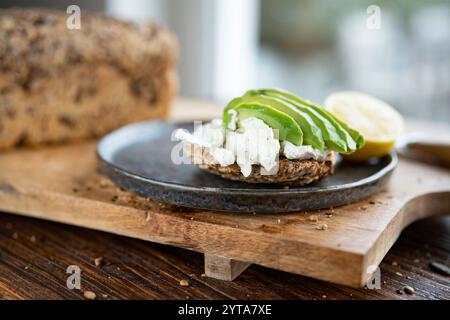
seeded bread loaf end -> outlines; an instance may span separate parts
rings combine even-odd
[[[35,145],[43,143],[53,143],[99,136],[130,122],[165,117],[176,90],[176,78],[174,72],[176,53],[176,42],[169,32],[153,24],[138,25],[121,21],[103,15],[81,12],[81,29],[70,30],[66,28],[67,15],[63,12],[37,9],[27,10],[0,10],[0,149],[21,145]]]

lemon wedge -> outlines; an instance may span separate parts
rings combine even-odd
[[[332,94],[326,98],[324,105],[327,110],[340,120],[345,122],[351,127],[359,131],[365,137],[365,145],[354,153],[344,156],[351,160],[360,161],[364,161],[374,157],[379,157],[388,154],[393,148],[398,137],[403,133],[404,123],[402,116],[390,105],[376,98],[366,94],[357,92],[338,92]]]

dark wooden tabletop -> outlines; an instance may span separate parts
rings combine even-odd
[[[199,253],[91,230],[23,217],[0,212],[0,299],[85,299],[84,292],[89,291],[95,293],[97,299],[450,299],[450,277],[436,272],[430,266],[431,261],[450,266],[450,217],[435,218],[417,222],[406,229],[381,264],[381,289],[375,290],[350,288],[258,266],[252,266],[232,283],[208,278],[203,275],[203,256]],[[66,270],[69,265],[78,265],[81,270],[81,290],[69,290],[66,285],[67,276]],[[402,290],[406,285],[414,289],[414,294],[407,294]],[[96,267],[95,258],[103,257],[101,264]],[[187,280],[188,286],[181,285],[180,280]]]

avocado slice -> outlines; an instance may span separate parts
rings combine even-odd
[[[277,98],[263,95],[245,95],[231,101],[227,106],[227,109],[233,109],[238,105],[244,103],[258,103],[268,105],[277,110],[288,115],[294,119],[300,127],[303,132],[303,143],[310,145],[319,150],[323,151],[325,146],[324,140],[322,136],[322,130],[315,123],[309,114],[300,109],[295,108],[292,104]]]
[[[309,115],[310,119],[314,122],[321,132],[326,145],[331,149],[335,150],[342,153],[346,153],[348,150],[347,143],[341,137],[338,133],[334,125],[329,121],[312,108],[305,106],[295,101],[275,92],[269,92],[265,91],[269,94],[269,96],[288,103],[298,110],[303,112]],[[250,90],[244,96],[264,96],[261,90]],[[350,138],[351,143],[355,145],[354,141]]]
[[[300,127],[292,117],[268,105],[254,102],[248,103],[237,103],[232,101],[240,98],[236,98],[229,103],[235,106],[231,108],[226,107],[223,114],[223,123],[225,127],[227,127],[232,117],[229,111],[234,109],[237,113],[238,120],[244,120],[250,117],[254,117],[260,119],[273,129],[277,130],[279,140],[286,140],[296,145],[301,145],[303,142],[303,133]]]
[[[287,91],[282,90],[278,89],[264,89],[259,90],[265,94],[278,94],[283,96],[287,99],[295,101],[301,104],[311,108],[321,115],[323,117],[333,124],[342,139],[344,139],[347,144],[347,153],[351,153],[360,148],[364,145],[365,141],[363,136],[356,130],[351,128],[345,123],[336,118],[330,113],[325,109],[315,105],[310,102],[306,101]]]

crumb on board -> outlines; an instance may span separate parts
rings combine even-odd
[[[316,228],[318,230],[326,230],[328,229],[328,225],[324,223],[319,224]]]
[[[104,260],[103,257],[98,257],[94,259],[94,263],[96,267],[97,266],[98,267],[103,265],[104,264]]]
[[[320,218],[316,215],[310,215],[308,219],[311,221],[315,222],[317,223],[319,219]]]
[[[179,284],[181,285],[179,286],[189,286],[189,281],[185,279],[181,279],[183,280],[180,280]]]
[[[414,288],[413,288],[410,286],[405,286],[404,288],[404,292],[410,295],[414,294],[415,291]]]
[[[100,187],[103,188],[107,187],[109,184],[107,180],[103,178],[102,178],[99,183]]]
[[[90,291],[84,291],[83,295],[86,299],[91,300],[95,300],[97,296],[96,295],[94,292]]]

